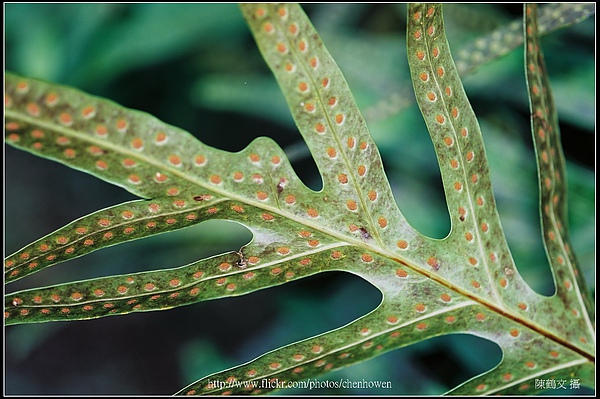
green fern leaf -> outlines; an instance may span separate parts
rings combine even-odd
[[[151,116],[72,89],[7,73],[5,91],[6,143],[65,164],[122,187],[143,199],[118,205],[87,215],[19,250],[5,259],[5,282],[10,283],[44,269],[106,247],[195,225],[215,218],[243,223],[253,234],[252,241],[238,250],[206,258],[181,267],[99,278],[13,292],[5,296],[5,325],[86,319],[171,308],[217,298],[241,295],[327,271],[343,271],[362,277],[382,292],[383,301],[371,312],[335,330],[273,350],[245,364],[199,379],[177,393],[182,394],[256,394],[304,384],[327,373],[440,335],[466,333],[490,340],[504,351],[498,366],[461,384],[449,393],[461,395],[535,393],[537,380],[577,378],[586,386],[594,386],[595,340],[593,305],[570,247],[566,216],[566,183],[557,122],[537,37],[536,7],[526,7],[526,60],[532,109],[532,122],[540,179],[542,230],[558,292],[549,298],[538,294],[525,283],[514,263],[497,212],[481,130],[463,88],[446,39],[441,5],[413,4],[408,5],[407,51],[415,95],[430,133],[440,167],[452,228],[444,239],[432,239],[414,229],[397,207],[378,151],[344,77],[303,10],[296,4],[252,4],[240,6],[263,56],[279,83],[292,115],[321,173],[322,189],[314,192],[301,182],[281,148],[272,139],[260,138],[238,153],[231,153],[207,146],[184,131],[168,125]]]

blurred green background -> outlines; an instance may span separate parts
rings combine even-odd
[[[5,3],[5,68],[16,73],[68,85],[154,115],[168,123],[186,129],[208,145],[237,152],[258,136],[271,136],[283,147],[300,177],[313,189],[321,186],[316,167],[294,125],[282,95],[260,55],[236,4],[32,4]],[[80,322],[14,326],[5,331],[5,395],[52,395],[171,394],[207,374],[240,364],[274,348],[341,326],[372,310],[382,300],[379,291],[356,276],[342,273],[327,273],[245,296],[206,302],[163,312],[141,313]],[[431,237],[444,238],[450,225],[433,148],[412,93],[405,51],[406,6],[402,4],[312,4],[303,5],[324,41],[342,69],[378,145],[400,209],[414,226]],[[497,203],[511,251],[524,278],[543,295],[555,292],[540,235],[536,170],[531,140],[522,46],[507,55],[464,75],[464,84],[483,131]],[[595,280],[595,21],[593,17],[543,37],[542,42],[560,119],[563,145],[568,160],[570,225],[573,246],[592,292]],[[5,146],[5,256],[85,214],[135,198],[120,188],[60,165]],[[437,394],[495,365],[502,354],[496,345],[466,334],[430,340],[333,373],[322,379],[391,380],[392,390],[281,391],[277,394]],[[209,255],[235,250],[250,240],[250,233],[238,224],[212,221],[196,227],[103,250],[44,271],[8,286],[6,292],[107,275],[179,266]],[[445,15],[451,49],[456,58],[473,40],[522,15],[521,4],[446,4]],[[584,394],[592,391],[580,388],[568,394]]]

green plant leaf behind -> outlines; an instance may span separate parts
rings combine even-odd
[[[282,90],[293,117],[319,169],[323,186],[318,192],[307,188],[298,178],[282,150],[270,139],[260,138],[238,153],[229,153],[203,144],[186,132],[163,123],[153,117],[68,88],[7,74],[5,93],[6,143],[86,172],[124,188],[142,198],[89,214],[5,258],[5,278],[8,283],[48,267],[105,247],[194,225],[209,219],[224,219],[241,223],[253,233],[253,240],[239,250],[201,259],[181,267],[92,279],[10,293],[5,296],[5,325],[86,319],[127,313],[167,309],[209,299],[240,295],[327,271],[344,271],[361,277],[380,290],[384,297],[377,308],[341,327],[271,351],[237,367],[204,377],[181,390],[178,394],[226,394],[265,393],[301,383],[376,356],[441,335],[467,333],[492,341],[500,347],[504,355],[497,367],[467,381],[451,393],[468,394],[535,393],[537,379],[578,377],[584,385],[593,386],[596,337],[577,277],[550,298],[535,293],[521,277],[509,251],[497,211],[481,131],[461,83],[446,40],[441,5],[411,4],[408,8],[407,50],[414,90],[437,154],[452,227],[445,239],[428,238],[411,227],[397,207],[378,152],[343,75],[299,4],[245,4],[240,7],[263,55]],[[576,269],[572,257],[564,272],[558,259],[552,265],[558,282]],[[549,247],[549,255],[562,253],[566,246]],[[556,220],[564,221],[564,208],[557,208]]]
[[[518,48],[524,41],[524,35],[522,31],[522,24],[520,20],[516,20],[508,25],[497,29],[485,36],[480,38],[464,47],[458,53],[456,63],[461,77],[472,72],[483,64],[499,58]],[[570,3],[557,3],[544,5],[540,11],[539,23],[540,27],[539,34],[544,35],[576,23],[596,13],[594,4]]]
[[[205,47],[211,46],[219,38],[228,37],[232,42],[241,37],[245,27],[242,17],[235,18],[236,4],[208,4],[199,12],[195,4],[143,3],[135,5],[123,3],[103,4],[41,4],[13,3],[7,4],[6,13],[12,17],[7,19],[6,30],[11,32],[11,46],[7,47],[10,68],[17,68],[27,75],[78,86],[101,88],[125,73],[153,64],[158,64],[180,56],[191,48],[199,52]],[[22,30],[21,26],[30,24],[30,29]],[[18,45],[23,41],[29,42],[28,46]],[[69,57],[62,56],[68,51]],[[138,45],[143,40],[144,46]]]

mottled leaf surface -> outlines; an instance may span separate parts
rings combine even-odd
[[[254,240],[239,250],[200,260],[181,267],[93,279],[7,294],[5,298],[5,325],[81,319],[172,308],[214,298],[241,295],[325,271],[345,271],[362,277],[380,290],[384,298],[376,309],[340,328],[269,352],[247,363],[204,378],[181,390],[179,394],[222,394],[263,393],[286,387],[263,381],[299,382],[443,334],[467,333],[493,341],[504,351],[502,361],[493,369],[462,384],[450,393],[466,395],[536,392],[535,380],[578,377],[584,385],[594,386],[595,343],[592,304],[568,244],[564,168],[556,118],[537,38],[535,7],[527,12],[527,65],[533,117],[532,122],[540,175],[542,223],[544,238],[557,288],[553,297],[540,296],[525,283],[512,259],[496,208],[482,134],[455,67],[446,38],[441,5],[411,4],[408,8],[407,52],[415,95],[432,138],[440,168],[452,227],[447,237],[435,240],[419,233],[408,222],[397,207],[376,146],[343,75],[300,6],[293,4],[245,4],[240,7],[262,54],[281,87],[291,113],[319,169],[324,187],[319,191],[310,190],[300,180],[276,142],[261,137],[236,154],[209,147],[187,133],[147,115],[71,89],[7,73],[5,93],[6,143],[84,171],[128,190],[142,199],[90,213],[5,258],[5,281],[10,282],[65,261],[105,247],[198,224],[213,218],[239,222],[252,231]]]

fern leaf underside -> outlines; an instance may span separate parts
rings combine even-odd
[[[555,117],[536,39],[535,8],[528,8],[526,29],[527,57],[533,112],[533,132],[545,131],[536,140],[542,197],[542,218],[546,245],[558,291],[553,297],[543,297],[529,288],[514,265],[497,213],[480,129],[457,73],[444,32],[441,5],[409,4],[407,43],[409,63],[416,97],[430,132],[440,167],[452,225],[451,233],[442,240],[427,238],[411,227],[397,207],[377,149],[342,74],[299,5],[247,4],[240,6],[261,51],[283,91],[291,113],[321,173],[324,188],[317,192],[303,186],[280,147],[270,139],[260,138],[238,153],[230,153],[206,146],[186,132],[163,123],[150,116],[68,88],[6,74],[5,105],[7,143],[87,172],[124,188],[142,198],[92,213],[21,249],[5,259],[5,281],[10,282],[65,261],[105,247],[198,224],[212,218],[238,221],[250,229],[255,238],[240,250],[200,260],[178,268],[115,276],[10,293],[5,296],[5,324],[87,319],[143,311],[160,310],[220,297],[241,295],[329,270],[347,271],[368,280],[384,294],[381,304],[368,314],[336,330],[274,350],[243,365],[206,377],[181,390],[179,394],[263,393],[280,388],[213,383],[217,381],[297,381],[318,376],[398,348],[444,334],[470,333],[497,343],[503,350],[503,360],[493,369],[451,390],[452,394],[535,393],[535,379],[579,377],[583,384],[593,386],[595,341],[589,297],[577,272],[576,260],[569,250],[565,216],[564,168]]]

